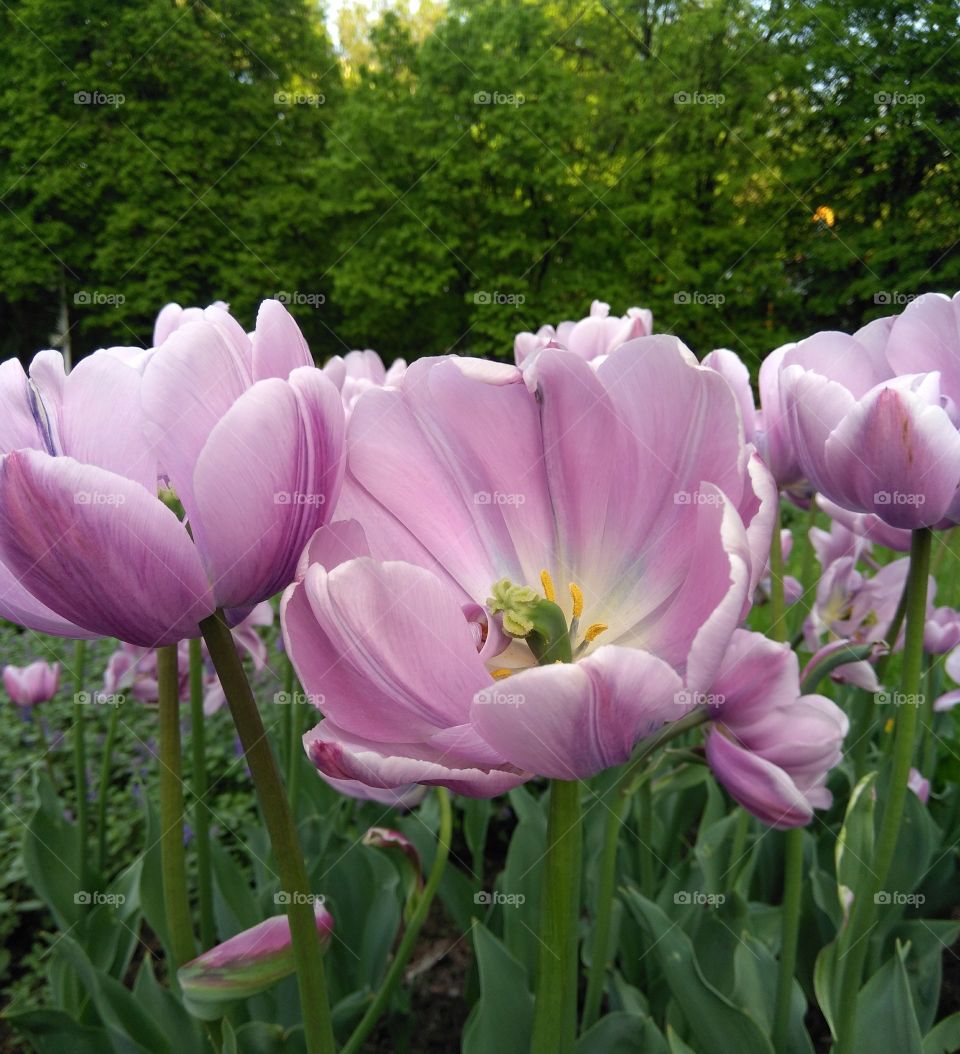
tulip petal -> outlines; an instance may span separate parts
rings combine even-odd
[[[401,742],[425,739],[447,727],[465,723],[473,694],[490,684],[489,675],[477,652],[469,626],[455,593],[427,570],[398,562],[381,564],[366,557],[346,562],[328,572],[318,565],[311,566],[302,582],[287,589],[281,604],[285,646],[306,691],[320,709],[346,732],[380,741],[395,739]],[[387,786],[397,786],[417,780],[399,779]]]
[[[445,751],[431,751],[422,744],[391,743],[386,745],[349,734],[327,718],[304,736],[304,745],[309,757],[325,778],[358,781],[370,787],[396,791],[413,783],[444,786],[457,793],[470,797],[495,797],[525,782],[531,775],[500,768],[487,769],[449,764]]]
[[[82,465],[67,457],[52,458],[36,451],[17,451],[0,460],[0,558],[35,598],[59,615],[90,631],[152,648],[198,634],[198,622],[214,611],[213,600],[193,542],[174,514],[138,484],[94,466]]]
[[[315,369],[292,373],[290,383],[275,378],[259,381],[241,395],[214,427],[199,456],[193,476],[195,516],[192,521],[194,536],[212,582],[218,606],[230,607],[253,603],[271,596],[294,579],[297,559],[310,537],[326,519],[336,499],[342,468],[343,408],[334,386]]]
[[[261,304],[258,312],[255,330],[252,337],[252,365],[254,381],[274,377],[286,380],[295,369],[306,366],[313,367],[313,362],[308,347],[298,326],[283,304],[276,300],[268,299]]]
[[[933,525],[941,520],[956,495],[960,477],[960,435],[945,411],[939,405],[928,405],[917,393],[901,388],[881,387],[856,404],[826,442],[825,453],[829,476],[834,481],[838,491],[827,496],[849,506],[855,504],[859,511],[876,515],[895,528],[908,529]]]
[[[707,759],[717,779],[742,806],[770,826],[780,829],[806,825],[813,818],[813,808],[784,770],[733,742],[714,727],[707,737],[706,751]]]
[[[532,668],[500,682],[475,696],[469,717],[483,738],[514,766],[556,779],[583,779],[627,760],[637,742],[657,730],[664,722],[681,717],[685,712],[681,678],[670,666],[653,655],[631,648],[604,646],[580,662]]]

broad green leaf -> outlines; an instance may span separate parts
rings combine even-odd
[[[28,1038],[32,1048],[38,1054],[102,1054],[110,1049],[110,1041],[106,1029],[83,1026],[61,1010],[43,1009],[4,1014],[3,1019],[13,1031]]]
[[[872,865],[874,853],[875,823],[875,806],[877,774],[873,772],[863,777],[856,785],[851,795],[835,848],[835,861],[837,880],[837,893],[842,913],[846,917],[850,908],[849,898],[859,889],[870,888],[873,878]]]
[[[606,1015],[589,1030],[580,1037],[575,1049],[577,1054],[596,1054],[601,1051],[605,1054],[670,1054],[664,1037],[653,1021],[645,1015],[616,1011]]]
[[[859,998],[853,1049],[873,1054],[923,1054],[922,1036],[916,1019],[904,962],[906,950],[898,944],[897,952],[873,975],[862,989]]]
[[[924,1037],[922,1047],[923,1054],[955,1054],[960,1048],[960,1012],[951,1015],[940,1022]]]
[[[773,1054],[770,1042],[756,1021],[745,1011],[736,1006],[705,980],[696,959],[692,945],[677,923],[671,921],[658,906],[643,897],[633,888],[625,892],[626,901],[632,912],[646,928],[652,942],[653,950],[669,988],[700,1048],[701,1054],[727,1054],[734,1050],[741,1054]]]
[[[462,1054],[528,1054],[532,1027],[534,999],[531,995],[526,971],[501,942],[480,923],[475,923],[472,930],[480,984],[480,996],[473,1008],[463,1033]]]

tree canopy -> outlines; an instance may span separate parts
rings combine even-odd
[[[850,327],[895,309],[921,290],[960,287],[960,261],[956,249],[960,91],[950,50],[960,41],[957,7],[945,0],[809,3],[762,2],[453,0],[448,4],[352,5],[339,15],[340,50],[334,50],[318,8],[306,2],[139,0],[11,0],[0,10],[0,56],[6,72],[0,103],[0,314],[5,354],[27,355],[66,332],[76,355],[104,344],[145,342],[156,310],[168,300],[200,304],[223,298],[250,320],[260,298],[284,294],[319,359],[358,346],[408,358],[449,350],[509,358],[514,332],[586,313],[592,298],[653,308],[656,330],[678,333],[699,353],[727,345],[755,362],[771,348],[819,328]]]

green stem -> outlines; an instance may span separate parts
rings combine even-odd
[[[103,752],[98,795],[98,850],[97,863],[99,875],[103,876],[106,861],[107,811],[108,792],[112,776],[112,763],[119,716],[118,700],[114,699],[111,706]]]
[[[784,892],[781,913],[781,954],[779,958],[773,1032],[776,1054],[783,1054],[789,1033],[789,1021],[797,951],[800,917],[803,855],[802,829],[787,832],[784,837]],[[771,544],[770,559],[772,608],[775,614],[778,608],[783,609],[783,581],[784,569],[780,533],[780,516],[778,507]],[[769,631],[773,640],[785,641],[787,630],[785,621],[774,618]]]
[[[610,944],[616,874],[617,847],[619,835],[628,801],[622,794],[607,793],[601,801],[607,810],[597,892],[597,904],[587,988],[581,1022],[581,1033],[586,1032],[597,1020],[603,995]]]
[[[394,991],[401,979],[406,965],[411,955],[440,883],[449,853],[452,833],[452,809],[449,794],[443,787],[437,787],[437,794],[440,810],[440,825],[435,855],[430,874],[386,976],[376,996],[343,1048],[341,1054],[358,1054],[365,1039],[373,1029],[385,1010]]]
[[[638,789],[636,797],[639,812],[638,827],[640,862],[640,883],[643,896],[652,898],[655,889],[656,873],[653,846],[653,798],[652,781],[648,779],[642,782]]]
[[[810,538],[810,532],[816,525],[818,509],[815,492],[811,497],[805,527],[805,536],[803,540],[803,550],[801,560],[800,581],[802,586],[801,595],[796,605],[797,613],[794,625],[794,636],[802,640],[804,623],[812,608],[812,600],[815,593],[815,551]]]
[[[728,865],[728,888],[732,893],[742,869],[742,862],[745,852],[747,839],[749,832],[751,816],[745,809],[738,807],[738,813],[732,841]]]
[[[792,997],[797,956],[802,888],[803,858],[803,827],[797,827],[784,833],[784,890],[781,910],[783,919],[781,951],[779,965],[775,1005],[773,1035],[773,1044],[776,1054],[786,1054],[788,1048]]]
[[[219,611],[201,622],[200,627],[226,696],[255,785],[261,809],[277,861],[281,890],[287,894],[286,905],[297,972],[307,1054],[332,1054],[335,1048],[322,954],[301,846],[280,774],[230,630]]]
[[[913,756],[918,707],[914,703],[919,694],[923,655],[923,640],[932,533],[927,527],[913,531],[905,602],[906,630],[902,669],[902,698],[896,718],[891,774],[870,870],[865,871],[862,886],[856,890],[845,943],[847,951],[843,964],[837,1015],[837,1054],[854,1054],[857,1004],[875,911],[875,895],[883,889],[895,851],[907,793],[907,783]]]
[[[582,831],[579,781],[552,780],[550,790],[547,847],[542,876],[540,942],[531,1054],[571,1054],[575,1044],[577,1019],[578,929],[582,859]]]
[[[88,839],[88,792],[86,768],[86,697],[84,690],[86,667],[86,640],[80,639],[75,642],[74,663],[74,703],[73,752],[76,805],[76,825],[79,835],[79,882],[82,890],[89,890]]]
[[[206,798],[208,790],[205,737],[205,729],[202,644],[198,637],[189,641],[189,664],[192,764],[192,788],[196,798],[194,809],[194,839],[196,848],[200,923],[200,943],[203,950],[210,949],[216,942],[213,905],[213,892],[210,835],[210,814]]]
[[[770,571],[770,610],[771,620],[768,634],[773,640],[784,641],[788,639],[788,627],[786,623],[786,608],[784,586],[784,568],[781,539],[781,526],[779,498],[771,538],[769,567]]]
[[[297,692],[298,684],[292,662],[288,656],[287,661],[286,682],[288,703],[287,728],[287,787],[292,809],[296,812],[296,805],[299,789],[299,781],[303,757],[303,748],[301,740],[300,698]]]
[[[181,763],[180,714],[178,653],[176,644],[157,648],[159,727],[161,858],[164,907],[174,967],[179,967],[196,955],[187,883],[183,820],[184,800]]]

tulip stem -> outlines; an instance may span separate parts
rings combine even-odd
[[[776,511],[771,539],[769,565],[771,586],[770,591],[770,625],[768,634],[774,641],[786,641],[788,637],[788,628],[786,622],[786,608],[784,584],[784,566],[781,537],[781,521],[779,500],[778,496]]]
[[[299,784],[299,774],[301,766],[302,745],[300,734],[300,724],[299,701],[297,693],[298,686],[292,661],[287,655],[285,675],[285,696],[287,704],[285,723],[287,764],[287,787],[292,809],[295,815]]]
[[[187,884],[183,818],[184,814],[184,800],[181,759],[178,647],[174,644],[157,648],[158,703],[159,709],[159,772],[161,836],[160,841],[164,907],[174,971],[196,955]]]
[[[856,891],[844,944],[848,951],[838,960],[842,965],[836,1022],[837,1032],[837,1054],[854,1054],[857,1004],[875,911],[875,895],[882,891],[894,856],[905,804],[919,709],[915,704],[919,696],[923,656],[923,642],[932,534],[928,527],[913,530],[905,604],[906,626],[901,682],[904,704],[897,708],[892,768],[870,870],[865,869],[860,887]]]
[[[449,853],[452,834],[452,809],[449,794],[445,788],[437,787],[437,797],[440,808],[440,825],[435,855],[430,874],[386,976],[374,999],[342,1049],[341,1054],[359,1054],[363,1043],[384,1012],[392,994],[400,981],[407,962],[411,955],[440,883]]]
[[[774,1017],[773,1044],[776,1054],[786,1054],[789,1044],[791,1007],[797,956],[801,905],[803,865],[803,827],[798,827],[784,832],[784,887],[782,905],[782,940],[777,983]]]
[[[550,789],[546,852],[541,883],[541,910],[540,943],[531,1054],[571,1054],[575,1044],[577,1020],[578,929],[582,860],[582,831],[579,781],[552,780]]]
[[[791,1003],[797,954],[801,901],[803,854],[802,829],[789,831],[784,834],[784,891],[781,909],[781,952],[779,961],[774,1018],[774,1047],[777,1054],[784,1054],[788,1038]],[[770,547],[771,597],[772,616],[769,636],[774,640],[784,642],[787,638],[784,595],[784,566],[780,530],[780,507],[778,503]]]
[[[617,847],[628,799],[614,787],[614,793],[609,792],[600,800],[607,810],[602,851],[600,862],[596,912],[587,987],[581,1021],[581,1034],[589,1030],[598,1018],[605,984],[607,961],[609,955],[616,876]]]
[[[307,1054],[332,1054],[335,1048],[320,938],[317,932],[314,909],[309,896],[309,881],[297,831],[275,759],[231,633],[221,612],[217,612],[199,624],[223,688],[255,785],[261,809],[277,861],[281,889],[286,895],[286,907],[296,965]]]
[[[201,950],[207,950],[216,943],[213,907],[213,894],[210,837],[210,814],[206,799],[208,788],[205,735],[205,717],[203,709],[203,664],[202,645],[199,637],[189,641],[189,674],[192,760],[192,789],[196,799],[194,810],[194,836],[197,860]]]
[[[115,698],[111,703],[111,708],[103,751],[98,797],[98,848],[97,863],[99,875],[103,876],[106,860],[107,823],[107,799],[112,773],[112,765],[119,715],[119,701]]]
[[[75,642],[74,661],[74,702],[73,753],[76,803],[76,824],[79,835],[79,880],[82,891],[89,891],[88,877],[89,873],[88,856],[88,793],[86,767],[86,706],[84,688],[86,669],[86,640],[79,639]]]

